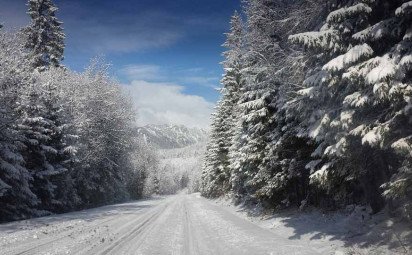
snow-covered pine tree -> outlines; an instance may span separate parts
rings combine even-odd
[[[389,182],[382,186],[386,198],[394,199],[400,205],[401,213],[412,220],[412,180],[411,155],[412,131],[410,127],[412,122],[411,114],[412,78],[412,1],[386,1],[378,4],[384,4],[387,8],[382,16],[378,5],[373,6],[373,10],[381,17],[374,21],[373,25],[352,36],[361,43],[368,43],[374,50],[375,54],[372,58],[350,68],[344,76],[348,79],[361,79],[366,85],[361,93],[368,96],[368,100],[372,104],[357,110],[369,113],[371,109],[382,108],[384,109],[379,115],[367,114],[368,118],[373,117],[372,121],[365,122],[364,120],[358,123],[362,125],[361,135],[363,144],[368,144],[373,147],[378,147],[384,150],[393,149],[403,161],[401,166],[391,178]],[[373,85],[372,89],[367,87]]]
[[[207,196],[215,197],[221,195],[230,190],[230,184],[229,151],[232,144],[232,138],[236,121],[238,117],[237,104],[239,100],[242,83],[241,71],[242,67],[243,33],[243,23],[239,14],[235,12],[231,19],[231,30],[227,35],[227,39],[223,46],[229,49],[222,54],[226,60],[222,63],[225,71],[222,81],[221,98],[216,108],[216,112],[213,116],[213,122],[211,126],[210,141],[207,147],[207,151],[205,159],[204,171],[202,179],[203,184],[203,189],[202,193]]]
[[[27,86],[20,105],[19,110],[21,118],[20,122],[18,126],[22,135],[22,142],[25,147],[21,150],[25,162],[25,166],[31,174],[33,179],[31,185],[33,191],[41,201],[38,214],[41,214],[53,211],[54,207],[60,202],[56,200],[56,185],[51,179],[58,178],[68,170],[60,165],[61,162],[52,162],[58,157],[59,151],[55,148],[56,144],[56,140],[51,139],[59,132],[53,118],[55,118],[47,113],[53,110],[46,108],[45,102],[49,101],[45,97],[42,84],[37,80],[33,80],[33,82]]]
[[[407,134],[408,88],[410,63],[405,59],[410,53],[410,42],[407,35],[411,25],[409,1],[366,0],[331,2],[332,10],[327,17],[323,26],[319,31],[302,33],[289,37],[292,42],[302,45],[312,53],[313,67],[309,72],[304,83],[305,88],[299,91],[299,109],[307,134],[321,144],[313,154],[323,159],[314,161],[306,166],[312,169],[311,181],[326,188],[335,195],[335,200],[341,203],[364,202],[370,203],[375,211],[382,207],[379,187],[391,174],[391,168],[397,164],[391,161],[395,158],[389,153],[394,137],[407,138],[398,134]]]
[[[323,11],[323,1],[302,0],[298,1],[272,1],[271,15],[265,19],[269,28],[267,34],[279,47],[271,57],[269,54],[267,65],[270,71],[268,75],[269,84],[276,92],[271,102],[273,112],[271,117],[273,122],[272,129],[267,133],[266,158],[266,166],[257,173],[255,179],[260,181],[261,185],[255,194],[264,205],[271,207],[298,205],[309,197],[308,179],[309,171],[304,167],[310,160],[310,155],[314,145],[310,139],[299,135],[299,119],[291,112],[287,103],[290,97],[296,90],[296,85],[302,82],[305,70],[303,64],[306,60],[305,55],[290,44],[287,39],[290,34],[314,28],[318,23]]]
[[[19,149],[21,146],[18,141],[20,138],[19,128],[15,128],[20,116],[16,110],[18,108],[21,94],[25,86],[30,80],[30,67],[23,49],[21,37],[19,35],[7,33],[0,31],[0,221],[15,220],[31,216],[38,201],[37,197],[32,191],[29,185],[32,178],[29,172],[24,166],[24,161]]]
[[[23,31],[27,38],[26,47],[30,52],[33,68],[37,69],[41,71],[52,66],[56,67],[60,66],[60,63],[63,59],[63,55],[65,46],[64,42],[65,36],[62,26],[62,22],[59,21],[56,16],[58,9],[52,0],[28,0],[28,14],[31,18],[31,24],[27,27],[23,29]]]
[[[224,184],[228,179],[228,173],[224,171],[224,167],[221,161],[226,162],[227,158],[227,151],[221,151],[226,148],[223,148],[227,140],[224,140],[225,136],[224,131],[224,122],[223,117],[229,117],[227,116],[223,116],[223,103],[221,99],[218,103],[215,109],[215,112],[212,116],[211,130],[209,137],[209,141],[207,145],[203,168],[202,177],[202,195],[209,197],[218,197],[224,194]]]
[[[56,85],[63,80],[57,79],[64,79],[66,70],[58,68],[53,68],[46,72],[43,72],[40,78],[42,82],[42,91],[43,95],[41,99],[45,108],[44,113],[44,118],[49,120],[50,138],[47,144],[56,150],[56,153],[46,155],[49,163],[59,174],[55,174],[51,178],[52,183],[57,186],[55,193],[54,206],[53,210],[62,211],[73,208],[80,203],[75,187],[74,181],[72,177],[72,173],[78,162],[77,155],[77,144],[78,137],[73,123],[74,119],[69,113],[67,109],[69,106],[65,99],[62,98],[61,88]],[[65,84],[60,84],[60,86],[65,86]]]
[[[239,195],[256,196],[256,191],[264,185],[264,179],[256,173],[270,171],[268,161],[271,157],[268,147],[272,144],[270,133],[274,128],[273,114],[276,109],[272,103],[277,91],[277,86],[271,75],[273,70],[272,62],[279,66],[283,64],[276,61],[283,55],[282,51],[270,25],[273,9],[276,5],[274,1],[256,0],[249,0],[246,6],[247,26],[245,40],[245,54],[243,58],[243,66],[241,73],[243,81],[239,103],[239,119],[236,126],[233,144],[230,149],[231,184],[234,192]]]

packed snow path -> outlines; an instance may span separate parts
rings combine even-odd
[[[287,236],[260,227],[245,219],[239,217],[223,207],[215,204],[201,197],[197,194],[180,194],[164,198],[153,199],[109,206],[83,211],[0,225],[0,248],[1,254],[145,254],[275,254],[327,254],[324,247],[313,248],[309,243],[298,240],[290,240]]]

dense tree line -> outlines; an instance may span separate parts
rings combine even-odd
[[[231,29],[227,36],[221,95],[214,114],[209,143],[202,176],[202,194],[214,198],[231,192],[240,201],[259,203],[270,208],[312,205],[335,209],[350,204],[368,204],[376,212],[388,205],[405,216],[412,217],[412,176],[411,155],[412,131],[411,127],[412,65],[412,1],[402,0],[296,0],[292,1],[272,0],[246,0],[243,13],[233,15],[231,23]]]
[[[0,31],[0,221],[13,220],[88,207],[136,198],[142,196],[144,179],[151,166],[149,161],[154,155],[147,147],[135,139],[135,113],[131,101],[122,90],[120,86],[108,76],[107,65],[98,59],[93,60],[88,69],[82,73],[73,72],[62,66],[64,47],[64,35],[62,25],[56,18],[57,7],[49,0],[28,0],[28,13],[32,20],[31,24],[17,32]]]

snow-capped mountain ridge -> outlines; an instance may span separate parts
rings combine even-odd
[[[138,127],[137,132],[138,136],[143,138],[147,143],[157,148],[162,149],[170,149],[181,148],[203,142],[207,140],[207,131],[203,129],[197,128],[191,128],[181,125],[169,125],[166,124],[162,125],[147,125],[143,127]]]

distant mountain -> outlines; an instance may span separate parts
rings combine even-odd
[[[149,144],[159,149],[171,149],[182,148],[206,141],[208,134],[206,130],[198,128],[189,128],[185,126],[179,125],[149,125],[142,127],[137,128],[137,135],[143,139]]]

